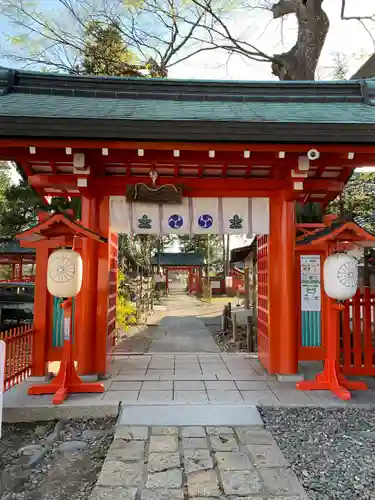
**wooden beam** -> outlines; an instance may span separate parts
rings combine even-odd
[[[212,191],[219,189],[224,190],[228,189],[232,191],[276,191],[281,189],[285,189],[288,185],[288,181],[281,179],[255,179],[231,178],[228,185],[228,179],[222,178],[204,177],[200,178],[184,177],[176,178],[172,177],[159,177],[156,183],[157,187],[175,182],[182,185],[188,193],[190,189]],[[150,186],[150,178],[147,176],[134,176],[130,178],[126,176],[117,175],[92,177],[88,175],[88,189],[107,195],[124,194],[127,185],[133,185],[137,183],[144,183]],[[29,184],[35,188],[46,188],[77,189],[77,182],[78,176],[71,174],[48,175],[40,174],[36,174],[28,177]]]
[[[174,157],[172,150],[144,150],[144,156],[138,156],[137,150],[108,150],[108,155],[103,156],[98,148],[85,152],[86,164],[94,170],[99,171],[107,164],[112,163],[135,164],[146,167],[160,164],[166,167],[184,166],[184,168],[213,165],[217,166],[228,165],[242,165],[249,171],[254,166],[269,166],[288,169],[297,164],[300,153],[290,153],[283,159],[276,158],[272,152],[253,152],[250,158],[244,158],[243,152],[235,151],[217,151],[214,158],[210,158],[206,151],[181,151],[179,157]],[[65,149],[43,148],[36,148],[36,153],[31,155],[28,148],[4,148],[0,146],[0,160],[13,160],[19,163],[29,162],[34,164],[38,162],[59,163],[73,163],[72,155],[66,155]],[[351,168],[375,163],[375,155],[359,154],[355,156],[355,164],[351,161],[337,153],[323,153],[319,159],[313,162],[314,166],[322,170],[328,166],[336,166],[344,168]]]
[[[76,140],[58,139],[60,140],[36,139],[0,139],[0,148],[16,148],[33,146],[37,148],[63,148],[70,147],[74,149],[96,149],[101,150],[102,148],[113,149],[145,149],[161,150],[200,151],[207,151],[211,150],[220,151],[241,151],[248,150],[252,152],[261,151],[270,151],[274,152],[283,151],[287,153],[295,153],[304,154],[312,148],[317,149],[322,153],[343,153],[352,152],[356,154],[368,154],[375,155],[375,146],[345,144],[341,145],[335,144],[285,144],[279,143],[275,144],[229,143],[206,143],[184,142],[162,142],[140,141]]]

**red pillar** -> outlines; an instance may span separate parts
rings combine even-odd
[[[95,353],[95,372],[103,376],[107,370],[107,358],[108,352],[111,346],[108,337],[108,301],[110,290],[110,260],[109,243],[100,243],[98,246],[97,271],[97,288],[96,311],[96,330]],[[109,196],[100,199],[98,206],[99,211],[98,224],[98,231],[102,237],[109,238],[110,234],[109,229]]]
[[[78,374],[90,374],[95,373],[95,354],[96,320],[97,284],[98,242],[85,238],[82,242],[83,275],[82,286],[79,296],[77,306],[78,310],[77,319],[77,324],[75,328],[75,350],[77,362]],[[81,222],[83,226],[97,233],[98,225],[98,203],[96,198],[88,198],[82,197],[82,209]]]
[[[50,251],[48,245],[48,241],[38,243],[36,251],[36,268],[37,270],[35,280],[34,318],[34,330],[35,330],[33,342],[33,362],[31,372],[31,376],[43,376],[47,375],[47,365],[46,352],[48,336],[48,326],[49,294],[47,288],[47,274],[46,270]]]
[[[294,268],[296,231],[295,226],[295,201],[287,201],[286,194],[282,192],[270,199],[270,213],[269,260],[269,370],[274,373],[291,374],[296,373],[298,369],[298,341],[296,303],[294,299]]]

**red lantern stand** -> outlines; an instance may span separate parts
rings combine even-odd
[[[100,383],[93,383],[83,382],[76,371],[73,354],[73,344],[71,336],[72,308],[72,298],[66,298],[61,305],[64,312],[64,340],[62,358],[58,374],[49,383],[31,386],[28,391],[28,395],[37,395],[54,394],[53,400],[53,404],[61,404],[71,393],[100,393],[104,392],[104,386]],[[35,241],[48,239],[54,241],[56,249],[65,247],[75,248],[80,240],[86,238],[93,239],[104,243],[106,240],[95,233],[85,228],[76,222],[72,221],[68,216],[61,214],[56,214],[44,220],[36,226],[24,232],[20,236],[22,246],[35,246]]]
[[[342,374],[340,366],[340,317],[341,311],[347,307],[345,303],[337,301],[333,299],[329,299],[330,306],[327,313],[328,317],[328,333],[326,341],[326,357],[324,363],[324,368],[322,372],[316,376],[315,380],[301,381],[296,384],[297,390],[329,390],[342,400],[351,400],[351,395],[349,390],[367,390],[368,388],[364,382],[358,381],[350,381]],[[352,248],[353,244],[349,242],[339,242],[334,246],[330,246],[330,254],[336,252],[347,250]]]

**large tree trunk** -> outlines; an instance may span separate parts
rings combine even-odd
[[[276,61],[272,65],[273,74],[277,76],[280,80],[314,80],[316,68],[322,51],[329,28],[329,21],[326,14],[321,7],[323,0],[280,0],[272,7],[273,17],[276,19],[292,13],[296,15],[298,23],[298,34],[296,44],[288,52],[274,55]]]

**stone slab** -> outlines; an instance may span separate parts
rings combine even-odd
[[[191,473],[202,470],[207,470],[213,468],[213,462],[209,450],[203,449],[198,449],[200,450],[194,449],[196,450],[188,450],[184,451],[185,469],[186,473]]]
[[[178,442],[176,436],[166,435],[156,435],[152,436],[151,435],[149,450],[150,453],[159,452],[176,452],[178,448]]]
[[[236,385],[240,391],[244,391],[263,390],[267,390],[268,388],[267,383],[264,381],[241,380],[240,380],[235,380]]]
[[[174,384],[175,391],[205,391],[205,389],[204,382],[199,380],[188,380],[184,381],[183,380],[179,381],[175,381]]]
[[[243,399],[240,392],[237,390],[213,390],[207,389],[207,393],[210,401],[212,402],[225,403],[243,403]]]
[[[169,489],[170,488],[182,488],[182,474],[181,470],[176,468],[177,469],[169,469],[165,471],[150,473],[148,475],[145,487],[148,489],[161,488]]]
[[[255,469],[251,470],[232,471],[225,471],[221,472],[221,476],[225,495],[253,495],[261,492],[263,488],[263,484],[259,475]]]
[[[91,493],[88,500],[134,500],[137,492],[137,488],[110,487],[106,487],[96,486]]]
[[[207,471],[198,471],[187,475],[187,479],[188,493],[189,497],[206,497],[219,496],[220,492],[216,473],[212,469]]]
[[[216,451],[236,451],[239,449],[238,444],[235,438],[229,435],[211,435],[210,438],[211,445],[213,450]]]
[[[258,405],[262,404],[263,405],[278,405],[280,402],[276,396],[274,395],[272,391],[268,390],[266,391],[241,391],[242,397],[245,402],[254,404]]]
[[[249,470],[253,468],[250,461],[248,457],[245,453],[241,452],[216,452],[215,455],[218,466],[221,471]]]
[[[119,438],[127,440],[137,440],[144,441],[148,439],[148,428],[146,427],[129,426],[123,425],[116,425],[115,434],[115,439]]]
[[[204,427],[196,426],[189,426],[187,427],[183,427],[182,430],[182,436],[186,438],[187,437],[205,437],[206,435],[206,431]]]
[[[258,470],[264,482],[265,486],[271,495],[288,496],[296,495],[306,499],[306,493],[296,476],[289,468],[259,468]]]
[[[183,405],[177,405],[169,406],[167,412],[164,405],[122,405],[118,422],[121,425],[139,425],[192,426],[196,425],[201,426],[251,426],[259,428],[264,428],[263,422],[255,405],[249,405],[245,404],[239,405],[191,405],[187,406]]]
[[[234,433],[234,431],[232,427],[222,426],[209,426],[207,427],[206,428],[207,434],[212,435],[233,435]]]
[[[206,437],[188,437],[182,439],[182,446],[184,450],[197,449],[207,449],[208,447],[208,442]]]
[[[257,429],[255,430],[251,428],[247,427],[236,427],[235,431],[239,439],[241,444],[250,445],[275,445],[276,442],[272,435],[268,430],[262,429]]]
[[[105,401],[129,402],[136,402],[138,398],[138,391],[118,391],[113,390],[109,391],[104,394],[102,399]]]
[[[296,382],[303,381],[305,377],[304,378],[304,374],[300,373],[295,373],[297,374],[277,374],[276,376],[278,381],[281,382]]]
[[[173,381],[144,381],[143,384],[142,388],[142,392],[147,390],[152,391],[158,391],[162,390],[169,391],[173,389]]]
[[[167,490],[163,488],[161,489],[155,489],[150,490],[146,489],[142,490],[140,498],[142,500],[183,500],[184,498],[183,489],[172,489],[170,488]]]
[[[148,459],[148,468],[149,472],[159,472],[167,469],[176,468],[180,467],[180,461],[179,452],[173,453],[150,453]]]
[[[144,441],[127,441],[123,439],[115,439],[111,445],[108,451],[107,455],[107,459],[117,461],[117,460],[124,461],[138,461],[144,458],[144,451],[145,445]]]
[[[138,391],[141,389],[142,383],[141,381],[115,381],[110,384],[108,391]]]
[[[181,404],[181,403],[188,404],[195,404],[208,403],[208,397],[206,391],[175,391],[174,394],[174,401]]]
[[[135,486],[139,486],[142,479],[142,467],[140,463],[131,462],[111,461],[105,461],[99,476],[97,483],[98,486],[120,486],[124,487]]]
[[[258,467],[287,467],[290,465],[279,448],[276,444],[273,445],[247,445],[246,448],[250,455],[255,466]]]
[[[219,381],[206,381],[205,384],[207,389],[210,390],[217,390],[224,391],[231,390],[235,391],[238,389],[233,381],[221,381],[217,380]]]
[[[157,403],[170,402],[173,400],[173,391],[171,390],[144,390],[142,389],[140,393],[138,398],[139,402],[144,403],[149,403],[153,402]]]
[[[167,427],[165,426],[156,426],[152,427],[152,435],[177,435],[179,431],[178,428],[179,427],[171,426],[173,427],[169,426]]]

